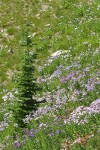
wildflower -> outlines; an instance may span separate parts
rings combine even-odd
[[[23,129],[23,133],[27,134],[28,135],[29,134],[29,130],[27,129]]]
[[[50,80],[51,79],[54,77],[60,77],[61,73],[62,73],[60,69],[56,69],[58,70],[55,70],[53,74],[50,76]]]
[[[94,87],[93,85],[88,85],[90,84],[86,85],[87,91],[91,91],[95,88]]]
[[[0,131],[3,131],[5,129],[1,127],[0,126]]]
[[[63,83],[67,82],[66,81],[66,78],[64,77],[63,77],[59,80]]]
[[[30,132],[29,135],[30,137],[34,137],[36,135],[32,132]]]
[[[23,134],[22,138],[26,138],[28,136],[24,135]]]
[[[86,91],[82,91],[83,96],[84,96],[88,93]]]
[[[57,105],[60,105],[61,102],[60,99],[57,99],[56,102]]]
[[[15,122],[14,127],[18,127],[18,124],[16,123]]]
[[[53,135],[54,137],[54,133],[52,131],[49,135],[52,137]]]
[[[6,95],[1,98],[5,101],[7,101],[8,100],[8,96]]]
[[[20,142],[19,141],[15,141],[14,144],[14,148],[20,148],[21,146]]]
[[[74,72],[73,72],[69,74],[65,77],[63,77],[59,80],[63,83],[64,83],[68,80],[73,78],[76,73]]]
[[[56,130],[56,134],[59,134],[60,132],[60,130]]]
[[[79,95],[80,93],[80,91],[76,89],[74,91],[75,95]]]

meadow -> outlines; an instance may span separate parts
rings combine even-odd
[[[99,150],[100,148],[100,89],[100,48],[100,4],[99,0],[27,0],[29,1],[21,0],[1,0],[0,3],[0,45],[0,150],[14,150],[18,149],[23,150]],[[19,128],[17,123],[14,120],[12,108],[17,109],[16,102],[15,104],[17,90],[14,81],[15,74],[19,71],[23,54],[26,49],[25,45],[24,31],[27,23],[29,27],[29,37],[31,38],[32,44],[30,48],[30,53],[36,53],[37,57],[34,61],[34,65],[36,69],[33,76],[36,78],[36,83],[41,89],[33,97],[39,102],[45,99],[45,103],[40,103],[38,108],[35,112],[34,110],[23,119],[27,126],[26,128]]]

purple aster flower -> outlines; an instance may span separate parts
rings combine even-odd
[[[69,74],[65,77],[63,77],[59,80],[63,83],[64,83],[68,80],[73,78],[76,73],[77,72],[73,72]]]
[[[72,73],[68,74],[68,77],[67,75],[66,80],[68,80],[72,78],[75,74],[73,71]]]
[[[75,95],[79,95],[80,93],[80,91],[76,89],[74,91]]]
[[[60,99],[57,99],[56,102],[57,105],[60,105],[61,103]]]
[[[58,70],[55,70],[53,74],[50,76],[50,80],[51,79],[54,77],[60,77],[61,73],[62,73],[60,69],[56,69]]]
[[[86,85],[87,91],[91,91],[95,88],[94,87],[93,85],[88,85],[90,84]]]
[[[60,132],[60,130],[56,130],[56,134],[59,134]]]
[[[14,148],[20,148],[21,146],[20,142],[19,141],[15,141],[14,144]]]
[[[1,127],[0,126],[0,131],[3,131],[5,129]]]
[[[30,137],[34,137],[36,135],[32,132],[30,132],[29,135]]]
[[[67,82],[66,81],[66,77],[63,77],[59,80],[63,83]]]
[[[26,138],[28,136],[24,135],[23,134],[22,138]]]
[[[53,135],[54,137],[54,133],[52,131],[49,135],[52,137]]]
[[[27,134],[28,135],[29,134],[29,130],[27,129],[23,129],[23,133]]]

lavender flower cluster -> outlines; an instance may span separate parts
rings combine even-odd
[[[10,92],[6,91],[8,90],[2,91],[6,94],[3,96],[2,97],[3,101],[0,106],[0,113],[3,117],[2,116],[2,121],[0,123],[0,131],[2,131],[10,125],[8,124],[12,122],[10,118],[12,118],[12,111],[9,111],[9,109],[6,109],[10,106],[9,105],[11,106],[9,107],[13,107],[14,103],[15,98],[16,99],[13,93],[13,91],[16,89],[14,89]]]
[[[47,82],[49,87],[49,83],[53,81],[52,80],[53,78],[57,78],[62,82],[60,83],[65,84],[67,81],[67,88],[69,89],[68,93],[66,89],[60,89],[59,87],[58,91],[47,92],[43,93],[43,97],[41,97],[37,96],[37,101],[42,101],[44,98],[48,103],[49,104],[53,104],[48,106],[47,105],[39,108],[35,113],[34,111],[32,117],[34,117],[36,119],[38,119],[49,113],[54,111],[58,109],[56,108],[61,108],[69,101],[74,101],[84,100],[88,93],[92,91],[94,91],[95,85],[99,84],[98,71],[97,72],[94,78],[94,74],[92,75],[91,73],[88,77],[88,75],[90,71],[93,66],[89,65],[85,68],[82,69],[81,65],[79,61],[75,62],[71,62],[73,63],[69,66],[64,65],[60,64],[57,68],[53,73],[53,74],[49,76],[50,75],[45,75],[44,77],[40,77],[37,81],[38,83]],[[27,116],[26,121],[27,123],[29,119],[30,120],[31,117],[29,116]],[[80,88],[75,87],[76,83],[78,83],[80,87]],[[62,77],[63,72],[67,74],[65,77]],[[81,107],[78,109],[82,109]],[[61,92],[62,91],[64,92]]]
[[[57,108],[60,108],[65,105],[67,100],[67,96],[65,95],[66,91],[64,88],[62,89],[60,89],[56,91],[53,91],[53,93],[51,92],[45,92],[43,93],[43,97],[40,97],[40,99],[38,94],[37,97],[38,95],[37,99],[36,97],[37,101],[41,101],[45,99],[48,103],[50,105],[46,105],[42,107],[39,107],[37,111],[36,109],[35,113],[34,111],[32,115],[27,115],[25,119],[24,120],[25,123],[29,123],[32,119],[33,118],[36,120],[42,118],[43,116],[48,114],[48,115],[52,114],[50,113],[56,111],[57,113]]]
[[[88,118],[90,115],[94,115],[98,113],[100,114],[100,99],[95,100],[94,103],[93,101],[89,107],[86,107],[80,106],[70,114],[69,118],[64,120],[65,123],[69,123],[69,125],[72,121],[73,122],[77,124],[82,124],[86,123]]]
[[[50,75],[46,75],[42,77],[42,76],[37,79],[37,82],[41,84],[42,83],[47,83],[49,87],[49,83],[53,83],[53,79],[56,78],[60,81],[60,86],[58,82],[58,85],[56,89],[49,92],[44,92],[43,91],[42,96],[38,94],[34,97],[39,103],[43,100],[47,101],[46,105],[44,105],[38,108],[38,110],[34,111],[29,115],[27,115],[25,119],[23,119],[24,122],[28,124],[29,123],[33,120],[42,120],[44,116],[52,117],[53,119],[52,124],[55,122],[59,124],[59,119],[61,122],[59,115],[59,109],[61,109],[66,112],[67,111],[65,107],[67,103],[67,102],[71,101],[76,102],[76,101],[85,100],[85,99],[89,92],[93,92],[95,88],[95,86],[100,84],[99,75],[98,70],[96,70],[95,74],[90,74],[92,66],[93,65],[88,65],[87,67],[82,69],[82,67],[79,61],[75,62],[72,62],[71,65],[61,64],[57,67],[55,71]],[[87,122],[89,116],[94,115],[98,113],[100,114],[100,99],[96,99],[95,101],[91,103],[89,107],[80,106],[75,110],[72,112],[70,114],[67,118],[64,118],[64,123],[67,124],[71,124],[71,122],[73,122],[79,125],[79,124],[83,124]],[[26,129],[23,130],[23,137],[21,138],[29,139],[33,138],[42,128],[49,128],[49,124],[41,121],[42,122],[38,124],[38,129],[35,130],[33,129],[30,130]],[[2,109],[2,111],[4,114],[3,118],[5,119],[0,123],[0,131],[4,130],[5,128],[9,126],[8,120],[9,118],[12,114],[12,112],[6,112],[6,110]],[[6,92],[6,94],[2,97],[4,104],[8,104],[8,100],[13,107],[15,97],[14,96],[12,92]],[[19,142],[18,138],[14,143],[14,147],[16,148],[20,148],[23,143]],[[52,55],[52,60],[46,65],[50,65],[50,64],[54,59],[58,58],[61,54],[57,55],[59,56],[53,57]],[[52,136],[56,133],[52,132],[48,135]],[[67,88],[63,88],[62,84],[67,86]],[[67,58],[67,55],[63,56],[61,57],[63,58]],[[56,131],[57,134],[61,133],[59,132],[61,131]],[[77,82],[79,86],[77,89]],[[15,123],[14,126],[18,126]],[[62,75],[64,74],[65,76]]]
[[[5,102],[9,100],[14,100],[15,96],[11,93],[13,92],[8,92],[7,94],[2,97],[3,101]]]

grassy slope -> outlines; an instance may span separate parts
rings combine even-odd
[[[32,51],[36,51],[38,54],[38,59],[36,63],[36,67],[42,66],[46,65],[41,72],[36,72],[36,75],[47,81],[42,83],[43,89],[39,97],[37,94],[37,99],[44,96],[45,92],[49,92],[45,98],[48,99],[48,95],[51,99],[41,107],[50,106],[53,110],[46,114],[43,118],[37,119],[37,121],[32,120],[28,125],[30,129],[39,129],[39,131],[36,135],[36,137],[31,140],[27,141],[26,147],[22,147],[22,149],[37,149],[44,149],[42,150],[50,149],[57,150],[61,149],[62,142],[64,147],[67,149],[84,149],[90,150],[94,149],[99,150],[99,124],[100,122],[98,114],[91,116],[87,124],[79,125],[72,123],[69,125],[65,123],[71,112],[73,112],[77,107],[82,106],[90,106],[92,102],[99,98],[99,62],[100,40],[100,27],[99,29],[100,21],[100,6],[98,0],[92,1],[72,1],[63,1],[59,0],[55,2],[54,0],[48,1],[45,0],[41,1],[38,0],[28,1],[27,2],[23,1],[2,0],[0,3],[0,15],[1,13],[0,28],[1,31],[0,36],[0,48],[0,75],[1,89],[0,87],[1,97],[8,93],[3,90],[11,91],[14,87],[12,81],[12,75],[14,71],[18,70],[24,48],[20,44],[23,29],[26,22],[30,24],[30,34],[33,44]],[[13,149],[12,142],[13,144],[13,138],[10,138],[15,134],[14,131],[13,123],[8,122],[10,126],[6,129],[2,131],[1,139],[0,143],[3,143],[6,147],[5,149]],[[47,65],[47,61],[48,57],[54,52],[60,50],[65,50],[66,54],[62,55],[51,63]],[[74,83],[74,81],[69,79],[68,81],[63,84],[61,82],[62,77],[64,78],[71,73],[76,71],[78,72],[75,77],[83,76],[78,81]],[[6,110],[1,109],[1,113],[0,118],[2,122],[3,114],[9,111],[9,101],[5,103],[0,104],[5,106]],[[68,101],[58,109],[57,100],[63,100],[63,96]],[[58,77],[53,74],[57,68],[62,72]],[[88,81],[94,89],[89,91],[85,88],[88,86]],[[77,138],[83,138],[79,144],[73,144]],[[8,50],[11,48],[14,50],[14,54],[9,54]],[[80,91],[80,94],[75,94],[75,90]],[[18,132],[20,139],[23,133]],[[62,94],[60,89],[66,89]],[[88,93],[85,95],[81,93],[87,92]],[[59,130],[60,134],[55,134]],[[13,107],[13,103],[10,103],[11,106]],[[24,134],[31,137],[25,133]],[[8,142],[9,146],[7,147]],[[87,70],[86,72],[83,70]],[[2,102],[2,98],[0,101]]]

